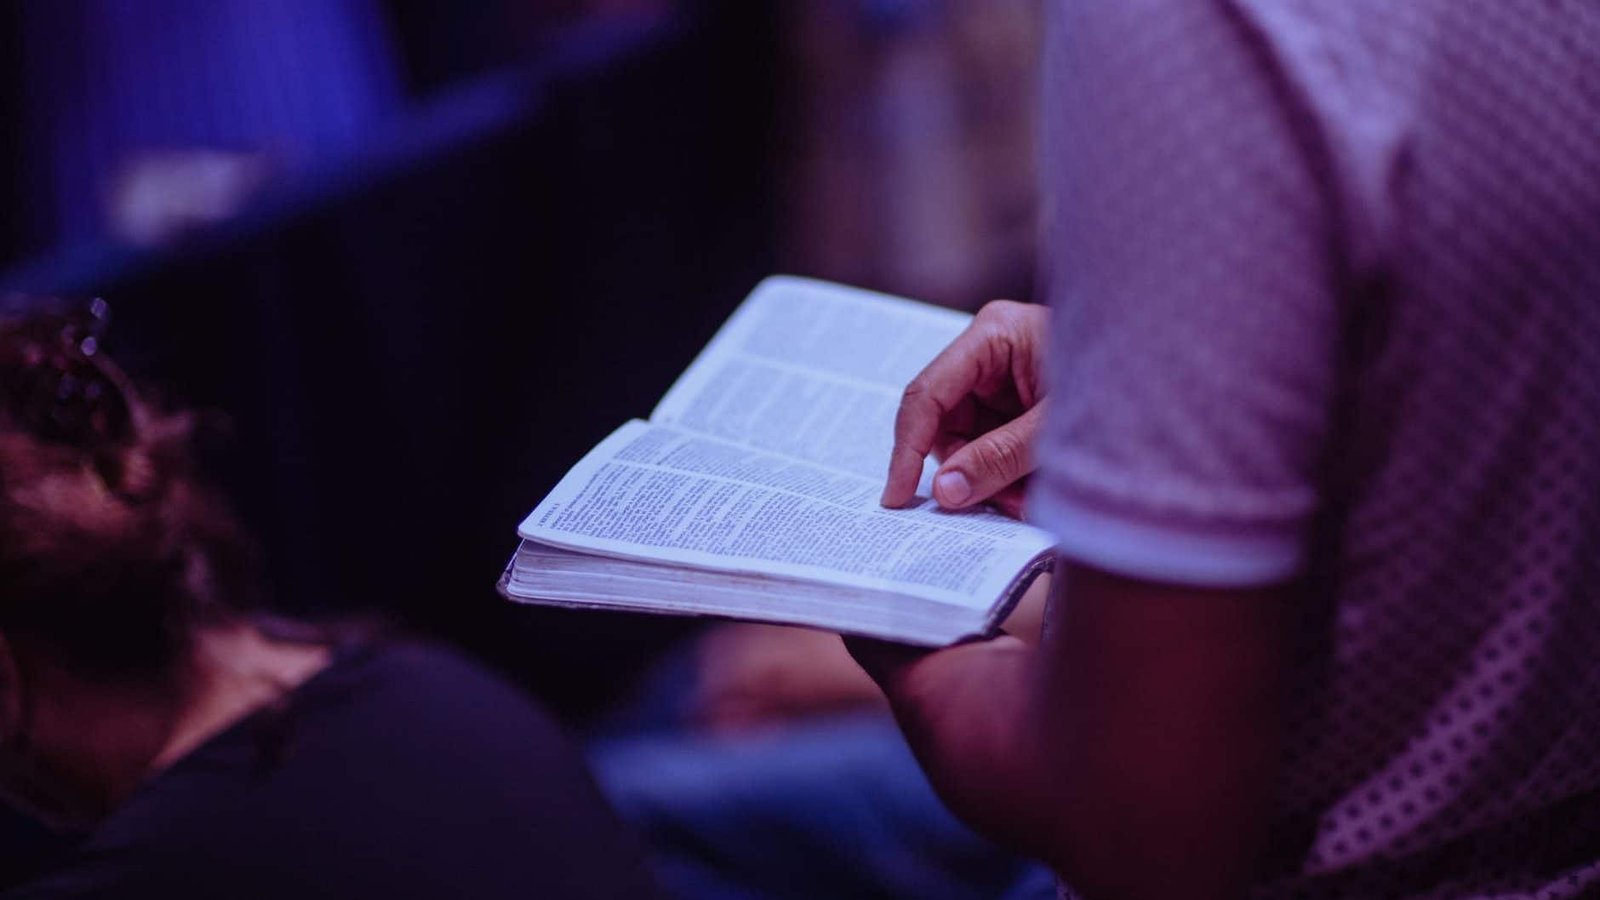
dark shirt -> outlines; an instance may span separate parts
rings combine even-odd
[[[549,718],[518,692],[450,652],[410,643],[366,643],[337,650],[334,661],[276,708],[259,711],[216,736],[143,786],[61,866],[6,898],[110,897],[347,898],[598,898],[655,896],[637,847],[602,801],[580,757]]]

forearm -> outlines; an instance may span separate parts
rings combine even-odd
[[[906,648],[877,647],[859,655],[883,688],[930,781],[952,811],[984,835],[1053,866],[1084,896],[1097,898],[1228,897],[1242,893],[1251,876],[1276,761],[1283,610],[1290,604],[1276,592],[1232,593],[1174,589],[1079,572],[1069,605],[1057,597],[1047,638],[1037,650],[1011,636],[926,654]]]
[[[1047,821],[1055,813],[1047,792],[1038,788],[1051,777],[1040,764],[1036,716],[1030,710],[1035,697],[1036,649],[1014,637],[951,648],[877,674],[910,746],[946,805],[969,825],[995,841],[1033,855],[1043,855],[1046,836],[1058,830]]]

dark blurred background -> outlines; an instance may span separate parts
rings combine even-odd
[[[114,350],[176,402],[216,412],[220,424],[212,456],[262,541],[277,604],[304,616],[375,610],[479,654],[579,726],[602,710],[689,624],[668,620],[512,607],[493,592],[520,518],[589,446],[629,417],[643,416],[758,279],[774,270],[821,276],[971,309],[995,295],[1026,299],[1033,274],[1032,118],[1035,0],[478,0],[27,0],[0,8],[0,176],[7,193],[0,233],[0,292],[104,296],[112,302]]]

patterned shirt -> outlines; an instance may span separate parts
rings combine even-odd
[[[1056,309],[1052,407],[1030,510],[1072,559],[1133,576],[1182,584],[1247,587],[1298,579],[1305,585],[1289,743],[1261,897],[1574,897],[1600,891],[1600,2],[1586,0],[1077,0],[1059,3],[1048,36],[1046,97],[1047,291]]]

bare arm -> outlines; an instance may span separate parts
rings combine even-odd
[[[1051,756],[1061,814],[1048,859],[1089,897],[1239,897],[1249,883],[1269,807],[1278,756],[1288,590],[1207,590],[1159,585],[1069,565],[1048,618],[1037,683],[1039,740]]]
[[[1058,575],[1043,642],[1036,651],[1009,637],[918,656],[881,647],[856,648],[888,695],[907,736],[936,789],[956,813],[988,836],[1047,861],[1088,898],[1234,897],[1243,893],[1250,879],[1276,772],[1287,591],[1214,591],[1153,584],[1068,565]]]
[[[1224,590],[1192,588],[1133,579],[1068,563],[1055,578],[1038,647],[1008,637],[929,653],[853,640],[850,648],[883,688],[931,783],[954,812],[991,838],[1046,861],[1088,898],[1227,897],[1242,893],[1249,879],[1275,774],[1286,620],[1293,588]],[[1033,465],[1030,453],[1004,451],[1031,443],[1044,399],[1036,384],[1046,313],[1038,307],[994,303],[908,388],[896,425],[895,451],[884,502],[895,506],[909,496],[924,454],[944,452],[941,474],[961,470],[978,490],[959,503],[935,490],[945,506],[1016,496]],[[998,503],[1015,514],[1020,504]]]

